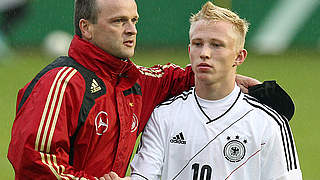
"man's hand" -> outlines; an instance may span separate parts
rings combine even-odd
[[[130,180],[130,177],[128,177],[120,178],[115,172],[111,172],[107,174],[106,174],[102,177],[99,178],[99,180]]]
[[[242,92],[248,94],[248,88],[255,85],[260,84],[261,84],[261,82],[253,78],[237,74],[235,80],[237,84],[240,88]]]

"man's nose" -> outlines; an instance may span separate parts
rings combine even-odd
[[[209,47],[205,46],[203,46],[202,50],[201,48],[200,58],[203,60],[210,59],[211,55],[211,51]]]
[[[136,35],[137,33],[136,24],[130,21],[129,21],[126,26],[125,32],[128,34],[132,35]]]

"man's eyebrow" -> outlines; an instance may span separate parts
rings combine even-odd
[[[135,16],[131,17],[127,16],[123,16],[119,15],[121,16],[116,16],[109,18],[112,19],[119,19],[117,18],[125,19],[138,18],[139,18],[139,16]]]
[[[115,17],[111,17],[110,19],[130,19],[126,16],[113,16]]]

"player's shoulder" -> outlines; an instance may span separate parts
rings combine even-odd
[[[158,78],[162,77],[165,73],[167,71],[173,71],[178,69],[180,70],[184,70],[184,68],[183,68],[178,65],[172,63],[168,63],[163,65],[162,64],[158,64],[151,67],[147,67],[138,65],[135,64],[136,67],[142,75],[144,75],[148,77],[154,77]]]
[[[254,113],[257,120],[264,121],[268,124],[279,125],[286,124],[288,121],[285,117],[281,115],[276,111],[272,108],[262,103],[257,99],[247,94],[244,94],[242,99],[244,104],[249,107],[252,108]]]
[[[170,98],[156,106],[155,110],[160,111],[165,111],[175,109],[177,109],[186,103],[190,98],[194,92],[194,87],[192,87],[188,90],[184,91],[180,94],[176,96],[174,96]]]

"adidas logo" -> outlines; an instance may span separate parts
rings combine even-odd
[[[95,93],[101,90],[101,88],[95,79],[92,80],[91,89],[91,93]]]
[[[179,134],[175,136],[171,139],[170,138],[170,143],[185,144],[186,144],[186,142],[182,133],[181,131]]]

